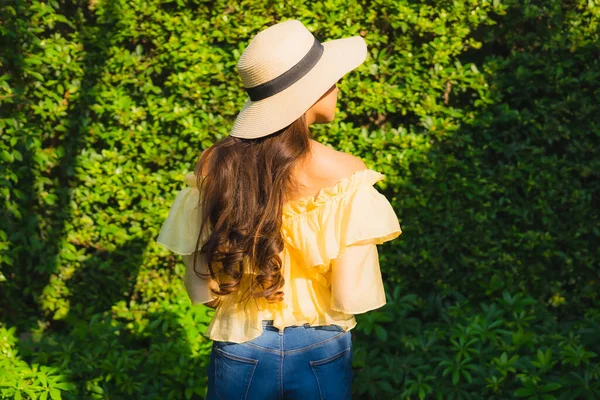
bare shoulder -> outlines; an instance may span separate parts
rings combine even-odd
[[[363,160],[356,156],[351,154],[340,152],[340,156],[342,160],[342,164],[344,168],[344,175],[351,175],[358,171],[362,170],[367,169],[367,167]]]
[[[366,164],[358,157],[348,153],[342,152],[322,144],[315,141],[313,144],[313,151],[312,166],[313,171],[320,171],[324,176],[326,173],[327,179],[334,180],[340,180],[350,176],[356,172],[367,168]]]

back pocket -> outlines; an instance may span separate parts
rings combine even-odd
[[[225,352],[218,348],[213,348],[214,356],[214,390],[219,399],[246,400],[247,396],[258,360],[243,357]]]
[[[318,384],[321,400],[342,400],[351,399],[352,373],[352,352],[351,347],[327,358],[315,361],[310,361],[310,365]]]

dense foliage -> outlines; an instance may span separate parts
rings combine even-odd
[[[182,261],[154,242],[172,200],[202,150],[227,133],[246,97],[234,65],[250,39],[266,26],[288,18],[300,19],[321,41],[361,34],[370,46],[367,61],[340,82],[339,112],[334,123],[313,127],[317,140],[358,156],[387,177],[376,187],[390,199],[400,218],[404,234],[379,248],[389,299],[384,308],[361,316],[354,332],[355,398],[507,399],[511,398],[576,399],[600,398],[600,108],[600,2],[596,0],[378,0],[276,1],[124,0],[56,1],[16,0],[0,4],[0,398],[134,398],[157,399],[204,398],[209,342],[202,334],[213,312],[202,306],[191,307],[182,285]]]

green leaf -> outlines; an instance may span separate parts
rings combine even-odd
[[[50,395],[52,399],[53,400],[61,400],[61,393],[59,390],[55,389],[51,389],[50,391]]]
[[[523,397],[530,396],[534,394],[534,390],[529,388],[518,388],[514,393],[515,396],[519,397]]]
[[[375,333],[378,338],[383,341],[386,341],[388,337],[387,331],[382,327],[379,325],[374,325],[374,327]]]

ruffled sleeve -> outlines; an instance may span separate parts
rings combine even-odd
[[[201,198],[194,173],[188,173],[184,179],[186,186],[177,195],[171,206],[169,213],[162,226],[156,242],[160,245],[180,255],[186,267],[183,279],[185,288],[192,304],[205,303],[214,300],[217,296],[209,289],[209,281],[201,278],[196,275],[193,268],[193,263],[198,236],[200,232],[201,216]],[[203,254],[198,253],[196,263],[199,272],[204,273],[208,272]],[[210,234],[210,227],[207,227],[200,240],[199,247],[207,240]]]
[[[377,248],[375,244],[364,244],[366,245],[349,246],[341,256],[332,260],[331,273],[331,289],[332,293],[330,306],[332,310],[343,312],[349,314],[360,314],[380,307],[386,304],[386,300],[382,277],[380,269]]]
[[[284,206],[284,214],[283,235],[287,242],[303,254],[305,258],[305,266],[309,268],[316,267],[328,268],[332,259],[341,256],[348,247],[364,244],[381,244],[397,237],[402,233],[398,218],[390,202],[373,186],[376,182],[385,179],[385,175],[371,169],[364,169],[356,172],[351,176],[324,190],[315,198],[306,198],[291,202]]]
[[[385,305],[385,296],[376,246],[399,236],[402,232],[398,218],[390,202],[373,185],[386,176],[372,169],[360,170],[331,188],[327,188],[315,198],[302,199],[287,206],[284,213],[286,217],[284,238],[304,257],[304,267],[309,270],[316,269],[319,275],[327,278],[331,285],[331,294],[330,305],[333,310],[351,314],[361,313]]]
[[[156,240],[157,243],[179,255],[191,254],[195,251],[196,245],[200,231],[201,215],[201,203],[200,192],[196,183],[196,176],[192,173],[188,173],[184,179],[187,186],[178,193],[170,208],[169,213],[164,223]],[[207,227],[200,240],[200,246],[210,237],[210,227]]]

